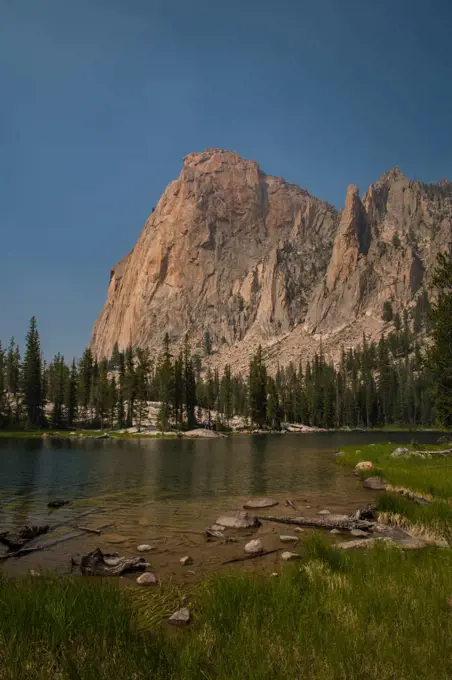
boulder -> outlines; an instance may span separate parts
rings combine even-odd
[[[377,476],[373,477],[367,477],[363,482],[363,486],[368,489],[375,490],[386,490],[386,485],[382,478]]]
[[[355,467],[355,471],[358,472],[364,470],[368,470],[373,468],[374,466],[372,462],[370,461],[362,461],[357,463]]]
[[[300,538],[296,536],[286,535],[281,535],[280,537],[280,541],[284,543],[286,543],[297,542],[299,539]]]
[[[259,509],[273,507],[278,505],[278,501],[274,500],[270,498],[254,498],[256,499],[251,499],[245,503],[243,507],[246,509]]]
[[[207,439],[220,438],[225,438],[225,435],[216,431],[206,429],[202,428],[191,430],[183,433],[183,437],[194,438],[203,438]]]
[[[391,457],[394,458],[404,456],[407,454],[409,454],[409,449],[400,447],[398,448],[397,448],[391,453]]]
[[[367,532],[360,529],[353,529],[350,531],[350,535],[354,537],[368,537],[368,533]]]
[[[298,553],[288,552],[290,551],[286,551],[281,554],[281,559],[285,561],[289,561],[296,560],[300,559],[301,557]]]
[[[186,625],[190,622],[191,616],[190,611],[186,608],[182,608],[175,612],[169,617],[168,622],[172,625],[178,626],[182,626]]]
[[[246,544],[244,549],[246,554],[256,554],[262,552],[263,552],[263,547],[262,542],[258,539],[256,539],[251,541]]]
[[[142,574],[136,579],[137,584],[143,586],[157,585],[158,584],[158,580],[156,576],[151,572],[146,572]]]
[[[260,523],[256,517],[250,516],[246,511],[233,511],[235,512],[226,513],[222,515],[216,520],[216,524],[220,525],[223,528],[233,528],[237,529],[259,527]]]
[[[152,546],[147,544],[142,544],[137,547],[137,551],[140,552],[147,552],[152,550]]]

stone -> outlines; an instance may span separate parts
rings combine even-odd
[[[137,577],[136,581],[138,585],[145,586],[156,585],[158,584],[158,580],[156,576],[151,572],[146,572]]]
[[[242,506],[246,509],[261,509],[266,508],[273,507],[279,504],[278,502],[270,498],[257,498],[249,500]]]
[[[280,541],[284,543],[297,542],[299,539],[300,538],[296,536],[286,535],[281,535],[280,537]]]
[[[271,577],[275,578],[280,576],[279,575],[277,572],[272,572],[271,575]]]
[[[182,436],[189,438],[195,438],[214,439],[223,438],[226,436],[219,432],[203,428],[198,428],[193,430],[184,432]]]
[[[214,523],[210,528],[213,531],[223,531],[225,527],[219,524]]]
[[[331,514],[329,510],[325,509],[317,512],[318,515],[326,516]]]
[[[116,534],[105,534],[102,538],[106,543],[113,544],[121,544],[127,541],[127,538],[123,536]]]
[[[296,560],[300,559],[301,557],[298,553],[290,552],[291,551],[286,551],[281,554],[281,559],[285,561],[289,561]]]
[[[362,470],[368,470],[373,468],[374,466],[372,462],[370,461],[362,461],[357,463],[355,467],[355,471],[358,472]]]
[[[226,513],[222,515],[216,520],[216,524],[220,525],[223,528],[234,528],[239,529],[256,527],[260,526],[259,520],[255,517],[251,516],[245,511],[234,511],[236,512]]]
[[[304,532],[304,528],[300,527],[295,527],[294,531],[299,533],[303,533]]]
[[[350,535],[354,537],[368,537],[368,533],[367,532],[360,529],[353,529],[350,531]]]
[[[152,550],[153,549],[151,545],[146,544],[142,544],[137,547],[138,552],[147,552]]]
[[[366,548],[372,547],[377,541],[384,542],[390,544],[397,545],[391,538],[387,537],[379,537],[377,538],[358,539],[351,541],[347,541],[339,543],[337,547],[341,549],[347,550],[351,549]]]
[[[376,476],[374,477],[367,477],[363,482],[363,486],[368,489],[375,490],[386,490],[386,485],[381,477]]]
[[[409,449],[400,447],[398,448],[397,448],[391,453],[391,457],[394,458],[400,457],[405,455],[408,454],[409,454]]]
[[[180,626],[184,626],[188,624],[191,620],[191,616],[190,612],[188,608],[182,608],[175,612],[169,617],[168,621],[171,625]]]
[[[305,509],[311,509],[312,506],[311,505],[307,505],[306,504]]]
[[[335,535],[340,534],[341,532],[341,531],[337,529],[333,529],[328,533]]]
[[[180,564],[183,566],[193,565],[193,561],[192,557],[188,556],[185,556],[180,559]]]
[[[246,554],[256,554],[262,552],[263,552],[263,547],[262,543],[258,538],[247,543],[244,548]]]
[[[42,574],[38,571],[34,569],[30,569],[29,571],[29,575],[33,577],[40,577],[41,575]]]

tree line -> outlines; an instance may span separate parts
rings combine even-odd
[[[69,363],[58,353],[48,365],[42,358],[36,318],[31,319],[23,359],[18,345],[12,339],[7,349],[0,348],[0,428],[23,428],[50,427],[54,429],[80,427],[113,428],[142,427],[147,421],[150,402],[159,402],[158,426],[162,430],[191,428],[200,425],[227,430],[234,415],[242,416],[252,426],[279,429],[284,422],[297,423],[324,428],[345,427],[371,427],[389,425],[429,426],[439,422],[452,427],[452,260],[441,255],[434,275],[435,303],[431,305],[425,292],[419,295],[412,312],[394,316],[388,303],[383,306],[383,318],[393,322],[392,331],[375,343],[363,336],[361,345],[354,349],[342,349],[339,362],[334,364],[326,359],[322,349],[309,361],[268,370],[260,346],[250,362],[248,376],[234,375],[229,364],[222,370],[203,369],[201,357],[192,353],[187,337],[181,351],[173,349],[167,334],[161,352],[156,358],[146,349],[130,347],[121,352],[116,344],[111,358],[98,361],[88,347],[80,360]],[[422,350],[418,340],[422,331],[431,334],[430,351]],[[208,335],[204,339],[207,355],[212,352]]]

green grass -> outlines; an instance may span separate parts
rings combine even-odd
[[[180,599],[164,589],[121,590],[114,582],[45,578],[0,580],[0,678],[6,680],[109,679],[113,678],[203,680],[363,680],[445,679],[452,677],[452,613],[447,602],[452,593],[452,555],[450,550],[435,549],[402,555],[399,550],[380,546],[363,553],[341,553],[314,536],[303,543],[304,560],[296,565],[282,565],[279,577],[228,574],[215,576],[192,593],[194,620],[186,631],[168,630],[165,620]]]
[[[362,446],[358,449],[351,447],[344,447],[344,455],[336,459],[339,464],[353,466],[360,461],[368,460],[374,463],[374,469],[360,472],[361,478],[379,475],[396,490],[407,489],[430,500],[429,505],[420,505],[401,496],[396,492],[379,494],[377,498],[377,508],[380,513],[384,513],[383,517],[385,521],[410,528],[414,533],[423,534],[444,539],[452,546],[452,457],[407,457],[391,458],[391,454],[398,445],[384,444]],[[446,444],[426,447],[430,450],[440,450],[446,447]],[[421,447],[413,450],[423,451]],[[408,444],[406,448],[414,448]]]
[[[376,469],[364,472],[362,476],[371,476],[381,474],[387,482],[396,487],[403,487],[422,494],[426,494],[441,499],[452,499],[452,457],[434,457],[426,458],[408,457],[391,458],[391,454],[397,447],[402,446],[412,449],[411,445],[389,444],[364,445],[358,448],[354,447],[347,447],[343,448],[345,455],[336,459],[339,464],[354,466],[360,461],[368,460],[373,462]],[[446,448],[446,445],[428,446],[429,450]],[[422,453],[422,449],[418,452]]]

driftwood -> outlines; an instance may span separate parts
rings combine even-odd
[[[48,532],[49,528],[48,524],[43,526],[32,526],[30,527],[26,526],[15,535],[11,535],[7,532],[0,533],[0,542],[7,547],[10,551],[14,551],[16,552],[23,548],[27,543],[35,538]]]
[[[222,562],[222,565],[225,565],[238,562],[242,562],[257,558],[266,556],[274,553],[279,552],[279,549],[272,549],[274,550],[265,551],[258,553],[242,556],[244,557],[238,557]]]
[[[51,509],[57,509],[66,505],[70,505],[72,501],[68,500],[56,500],[54,501],[49,502],[47,507]]]
[[[260,520],[300,526],[329,529],[329,530],[336,529],[350,530],[355,529],[369,530],[373,527],[375,523],[367,520],[355,520],[343,515],[337,516],[332,515],[312,518],[298,517],[260,516]]]
[[[295,510],[297,509],[295,505],[288,499],[286,499],[285,502],[286,506],[290,507]]]
[[[80,568],[83,575],[102,576],[116,576],[126,572],[144,571],[150,566],[143,557],[133,558],[120,557],[118,553],[104,554],[99,548],[81,558]]]
[[[82,531],[94,534],[101,535],[102,532],[101,529],[97,529],[76,525],[76,528]]]
[[[22,548],[13,552],[9,552],[5,554],[0,556],[0,561],[3,561],[13,557],[17,558],[31,553],[40,551],[46,549],[46,547],[38,545],[38,546],[26,548]]]

